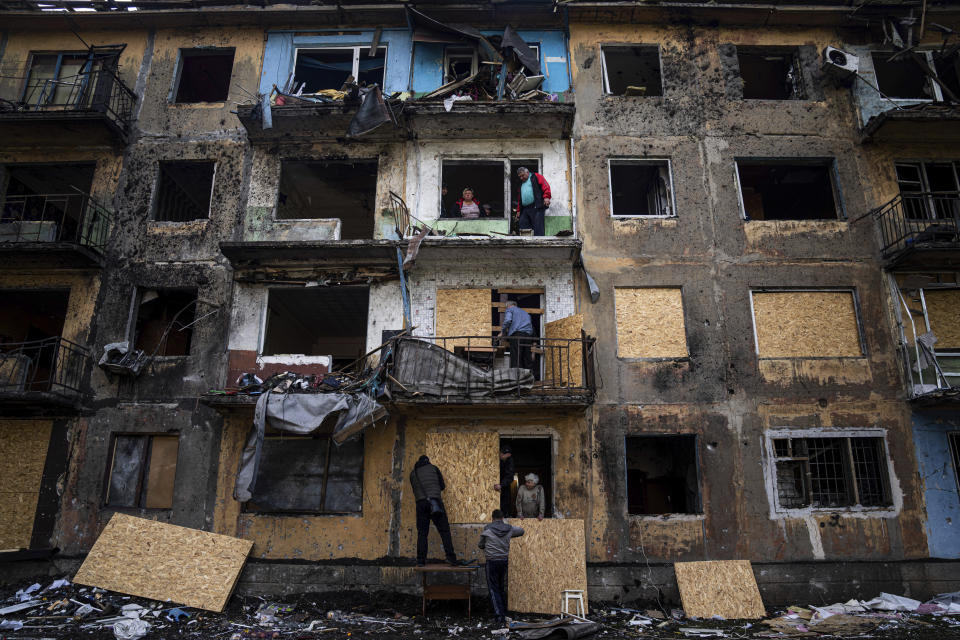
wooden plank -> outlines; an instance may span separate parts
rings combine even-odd
[[[453,523],[480,523],[489,521],[492,511],[499,507],[499,494],[493,487],[499,480],[499,436],[494,432],[435,432],[426,434],[426,454],[440,470],[445,481],[444,501],[449,521]]]
[[[853,357],[862,355],[859,332],[852,291],[788,291],[784,292],[753,292],[753,301],[759,357]]]
[[[550,322],[545,324],[545,336],[543,342],[545,379],[554,384],[576,387],[583,387],[582,347],[580,342],[569,342],[568,339],[580,340],[583,324],[583,314],[577,314]]]
[[[438,289],[436,304],[436,336],[441,337],[464,336],[490,336],[492,332],[491,310],[490,305],[492,293],[490,289]],[[446,348],[451,351],[457,346],[466,346],[469,341],[465,338],[446,341]],[[477,344],[478,340],[471,340],[470,344]]]
[[[498,288],[497,292],[501,294],[510,294],[533,295],[544,295],[544,288]]]
[[[681,292],[680,288],[615,288],[615,308],[617,335],[617,357],[631,358],[684,357],[688,355],[685,332],[685,326]]]
[[[524,528],[525,536],[512,539],[508,572],[508,608],[513,611],[554,615],[561,612],[562,590],[583,590],[585,610],[589,611],[587,597],[586,554],[584,521],[580,519],[547,519],[540,521],[533,519],[511,519],[510,524]]]
[[[532,315],[541,315],[545,313],[545,310],[542,308],[530,308],[522,307],[521,309]],[[503,310],[506,308],[506,303],[502,302],[492,302],[491,305],[494,309]]]
[[[223,611],[254,542],[116,513],[104,529],[74,578],[74,582],[118,592],[218,612]]]
[[[685,614],[689,617],[709,618],[718,615],[728,619],[763,618],[766,614],[751,565],[748,560],[735,560],[733,561],[709,561],[676,563],[674,567]]]

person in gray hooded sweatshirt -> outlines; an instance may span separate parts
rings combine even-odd
[[[505,593],[508,568],[508,561],[511,538],[524,535],[524,529],[513,526],[503,521],[503,512],[497,508],[492,514],[493,522],[484,527],[478,546],[485,551],[486,563],[486,571],[488,588],[497,623],[501,626],[505,624],[505,618],[507,609]]]

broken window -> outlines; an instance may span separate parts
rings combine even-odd
[[[294,354],[310,356],[330,356],[335,369],[351,363],[365,353],[369,295],[369,286],[329,286],[303,289],[281,288],[270,288],[262,355],[281,355]]]
[[[627,498],[629,515],[686,514],[701,513],[698,472],[697,439],[695,435],[673,435],[669,436],[626,436]]]
[[[602,46],[602,62],[604,78],[604,90],[607,94],[631,96],[662,96],[662,87],[659,45],[629,45],[625,46]]]
[[[835,290],[791,290],[787,291],[751,291],[751,300],[754,317],[754,332],[757,345],[757,353],[760,358],[825,358],[858,357],[864,354],[856,299],[853,291]]]
[[[611,211],[613,216],[653,216],[664,217],[673,215],[673,198],[670,165],[669,160],[610,159],[609,164],[609,174],[611,194]]]
[[[444,84],[454,82],[475,75],[478,71],[478,59],[476,47],[446,46],[444,53]]]
[[[24,88],[23,101],[31,106],[46,105],[79,105],[93,93],[89,83],[93,76],[89,74],[100,67],[101,62],[86,52],[73,53],[31,54],[27,81]]]
[[[216,163],[211,161],[170,162],[164,161],[159,164],[159,174],[156,192],[155,219],[161,221],[182,222],[208,218]]]
[[[203,49],[181,49],[175,102],[184,103],[222,102],[228,99],[234,58],[234,49]]]
[[[945,386],[946,379],[960,376],[960,277],[955,273],[928,273],[896,274],[899,291],[900,314],[903,318],[903,335],[910,361],[910,373],[917,392],[924,393]],[[931,333],[936,340],[928,351],[922,341],[919,345],[917,337]],[[957,386],[957,382],[948,382],[952,386]],[[929,358],[931,350],[934,358]]]
[[[802,438],[785,437],[773,439],[773,447],[778,507],[782,509],[805,508],[829,508],[855,506],[872,507],[891,506],[891,501],[884,442],[882,437],[818,437]]]
[[[374,160],[312,161],[282,160],[276,214],[276,219],[310,219],[339,218],[341,222],[340,239],[370,239],[374,236],[376,190],[377,184],[378,162]]]
[[[736,162],[743,214],[746,220],[825,220],[838,218],[838,199],[835,193],[834,180],[835,167],[832,160],[790,161],[764,161],[744,159]]]
[[[345,48],[297,49],[294,73],[296,91],[311,93],[326,89],[340,90],[351,78],[361,86],[376,84],[383,86],[386,55],[386,47],[380,47],[373,51],[368,47],[349,47]]]
[[[362,509],[363,467],[363,437],[347,441],[338,447],[329,437],[305,437],[282,435],[268,435],[264,439],[253,498],[244,506],[247,511],[271,513],[304,513],[319,514],[360,513]]]
[[[743,99],[798,100],[805,97],[797,50],[793,48],[789,49],[762,47],[736,46],[740,75],[743,81]]]
[[[57,377],[59,341],[63,333],[69,298],[70,290],[0,290],[0,389],[11,391],[48,391]]]
[[[480,158],[478,159],[443,159],[441,181],[448,191],[446,195],[441,194],[441,217],[461,217],[456,202],[461,199],[463,190],[469,187],[473,192],[474,198],[480,205],[480,217],[505,218],[516,206],[516,198],[520,183],[515,170],[523,165],[532,173],[540,173],[540,160],[532,158]],[[489,204],[489,213],[484,211]]]
[[[196,314],[197,298],[197,290],[159,289],[144,289],[139,291],[136,315],[134,344],[136,349],[143,350],[147,355],[168,356],[186,356],[190,354],[194,319]]]
[[[7,165],[0,168],[0,243],[11,238],[25,241],[54,242],[82,237],[81,231],[88,231],[83,226],[86,202],[86,195],[90,192],[94,176],[95,164],[43,164]]]
[[[954,220],[960,212],[960,169],[957,162],[896,162],[895,167],[896,175],[906,217],[921,220]],[[950,236],[954,233],[950,228]]]
[[[173,505],[174,491],[179,443],[179,436],[175,434],[151,435],[118,435],[114,437],[105,504],[109,507],[159,509],[171,509]]]
[[[872,59],[878,87],[883,95],[890,98],[901,99],[929,100],[935,97],[930,82],[917,63],[907,53],[897,54],[890,52],[871,52]],[[927,53],[921,53],[925,58]]]

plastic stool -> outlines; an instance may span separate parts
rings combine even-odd
[[[575,601],[577,614],[580,618],[585,617],[585,610],[582,590],[562,590],[562,612],[569,615],[574,615],[570,613],[569,606],[571,601]]]

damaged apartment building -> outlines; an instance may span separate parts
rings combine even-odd
[[[21,549],[0,561],[65,571],[77,566],[113,513],[122,512],[254,541],[239,588],[253,592],[350,588],[415,590],[416,509],[407,477],[422,453],[442,467],[457,555],[480,560],[475,538],[498,503],[498,450],[510,446],[519,479],[536,472],[545,490],[547,518],[583,521],[589,597],[602,600],[676,598],[673,561],[750,559],[767,602],[873,596],[879,590],[916,596],[956,590],[960,511],[960,154],[960,11],[939,0],[657,3],[586,0],[445,3],[319,2],[240,4],[224,0],[0,0],[0,409],[0,466],[11,479],[0,492],[0,549]],[[521,166],[550,184],[541,229],[520,224]],[[531,315],[532,334],[524,347],[498,338],[511,302]],[[432,535],[429,557],[443,555]]]

